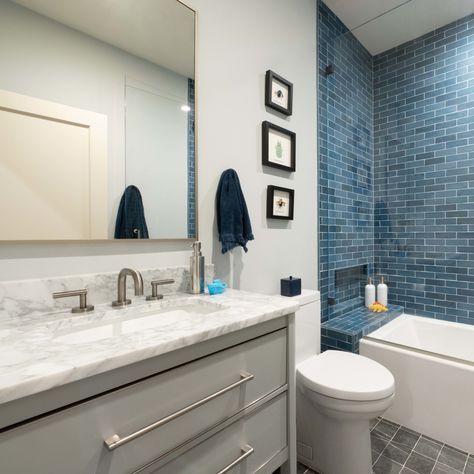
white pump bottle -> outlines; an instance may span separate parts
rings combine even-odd
[[[384,278],[385,277],[381,276],[381,280],[379,284],[377,286],[377,301],[382,304],[382,305],[387,306],[388,302],[388,288],[386,284],[384,282]]]
[[[376,298],[376,289],[371,277],[370,278],[369,276],[367,285],[365,287],[365,306],[368,307],[375,302]]]

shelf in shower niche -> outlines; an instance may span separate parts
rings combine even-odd
[[[347,312],[339,316],[333,318],[321,324],[321,351],[332,349],[340,350],[358,353],[359,347],[359,342],[362,337],[379,328],[403,313],[403,306],[389,305],[387,312],[381,313],[375,313],[362,306],[356,309]]]

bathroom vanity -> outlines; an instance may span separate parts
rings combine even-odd
[[[5,320],[0,329],[1,354],[0,371],[0,470],[3,474],[16,474],[30,472],[54,474],[114,473],[207,473],[246,472],[271,473],[287,461],[285,469],[290,473],[296,468],[295,451],[294,402],[293,317],[298,305],[290,300],[231,290],[219,296],[172,295],[159,302],[136,301],[132,307],[113,311],[108,304],[97,306],[94,313],[79,316],[64,312]]]

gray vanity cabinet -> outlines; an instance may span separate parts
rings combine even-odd
[[[0,434],[0,473],[5,474],[90,474],[171,473],[270,472],[288,458],[288,329],[284,327],[270,333],[251,339],[127,385],[60,409],[6,430]]]

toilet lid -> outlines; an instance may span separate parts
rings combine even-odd
[[[394,393],[394,378],[390,371],[378,363],[364,356],[347,352],[329,350],[319,355],[313,356],[299,364],[297,368],[297,376],[301,383],[314,392],[334,398],[351,401],[365,401],[378,400],[388,397]]]

